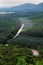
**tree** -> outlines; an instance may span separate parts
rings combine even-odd
[[[20,57],[19,56],[17,65],[26,65],[26,61],[25,61],[24,57]]]

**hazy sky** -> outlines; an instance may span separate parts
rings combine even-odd
[[[43,2],[43,0],[0,0],[0,7],[2,7],[6,6],[4,7],[9,6],[14,6],[19,5],[25,3],[32,3],[37,4],[41,2]]]

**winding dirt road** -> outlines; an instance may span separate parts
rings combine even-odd
[[[14,39],[21,33],[23,28],[24,28],[24,24],[22,24],[16,35],[13,37]],[[34,56],[39,56],[39,52],[37,50],[31,49]]]
[[[24,28],[24,24],[23,23],[17,33],[13,38],[15,38],[21,33],[23,28]]]

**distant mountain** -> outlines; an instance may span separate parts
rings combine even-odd
[[[37,11],[43,11],[43,3],[41,3],[37,5],[36,8]]]
[[[37,4],[39,5],[27,3],[25,4],[23,4],[19,6],[16,6],[8,8],[0,8],[0,11],[13,12],[19,12],[23,11],[26,12],[39,11],[43,11],[43,3]]]

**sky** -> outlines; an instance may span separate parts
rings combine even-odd
[[[7,7],[12,6],[16,6],[26,3],[30,3],[37,4],[43,2],[43,0],[0,0],[0,7]]]

